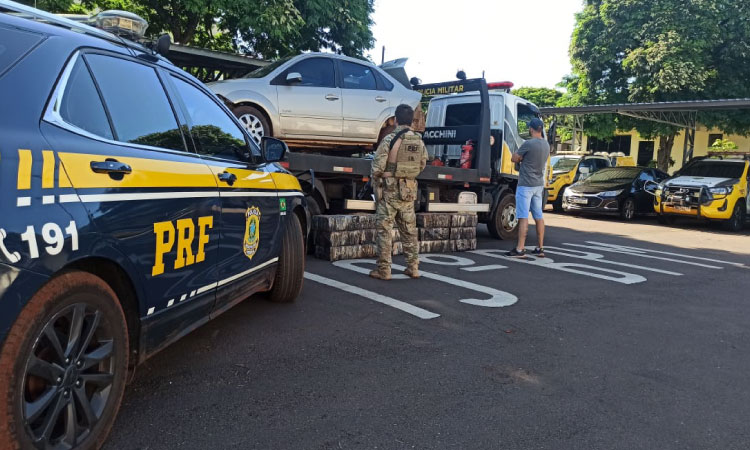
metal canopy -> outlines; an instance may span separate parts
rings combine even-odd
[[[687,163],[693,156],[698,112],[712,110],[727,110],[750,109],[750,98],[742,98],[738,99],[724,99],[643,103],[596,105],[569,107],[549,107],[539,108],[542,116],[555,116],[560,115],[573,117],[573,143],[574,149],[577,141],[583,142],[583,116],[599,114],[616,114],[671,125],[685,129],[685,138],[683,152],[683,164]]]
[[[167,57],[174,64],[185,69],[204,82],[214,81],[223,78],[236,78],[244,75],[260,67],[267,66],[269,62],[237,54],[210,50],[202,48],[192,47],[172,43]]]

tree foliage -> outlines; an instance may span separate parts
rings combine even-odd
[[[231,50],[266,59],[271,59],[308,51],[328,50],[352,56],[361,56],[375,44],[371,29],[374,0],[79,0],[38,0],[37,7],[56,13],[69,12],[77,13],[111,9],[119,9],[137,13],[149,22],[148,34],[154,36],[166,32],[170,33],[174,42],[219,50]],[[34,4],[34,0],[23,0],[27,4]]]
[[[750,85],[746,81],[750,75],[750,3],[730,0],[586,0],[584,10],[578,14],[570,49],[573,75],[565,80],[567,93],[561,103],[567,105],[673,101],[682,100],[750,97]],[[660,136],[659,167],[665,169],[674,138],[679,129],[672,126],[622,117],[592,116],[586,118],[587,133],[597,137],[610,137],[616,128],[627,130],[634,128],[642,135],[649,138]],[[745,111],[700,113],[699,122],[709,127],[719,127],[728,133],[750,134],[750,115]]]
[[[558,102],[562,97],[562,93],[554,89],[547,88],[525,87],[520,87],[511,91],[512,94],[530,101],[539,107],[543,107],[556,106]]]

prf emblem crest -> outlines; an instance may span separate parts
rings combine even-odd
[[[243,250],[245,255],[251,260],[257,251],[259,244],[259,231],[261,212],[259,208],[255,206],[248,208],[245,214],[246,220],[246,226],[243,244]]]

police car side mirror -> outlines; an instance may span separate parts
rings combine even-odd
[[[264,136],[261,141],[261,153],[265,162],[278,162],[282,160],[288,150],[287,143],[275,138]]]
[[[291,84],[300,83],[302,82],[302,76],[300,73],[296,72],[289,72],[291,73],[287,74],[286,79],[287,84]]]

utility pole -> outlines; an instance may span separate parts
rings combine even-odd
[[[385,46],[382,46],[381,63],[381,65],[384,64],[385,52]]]

